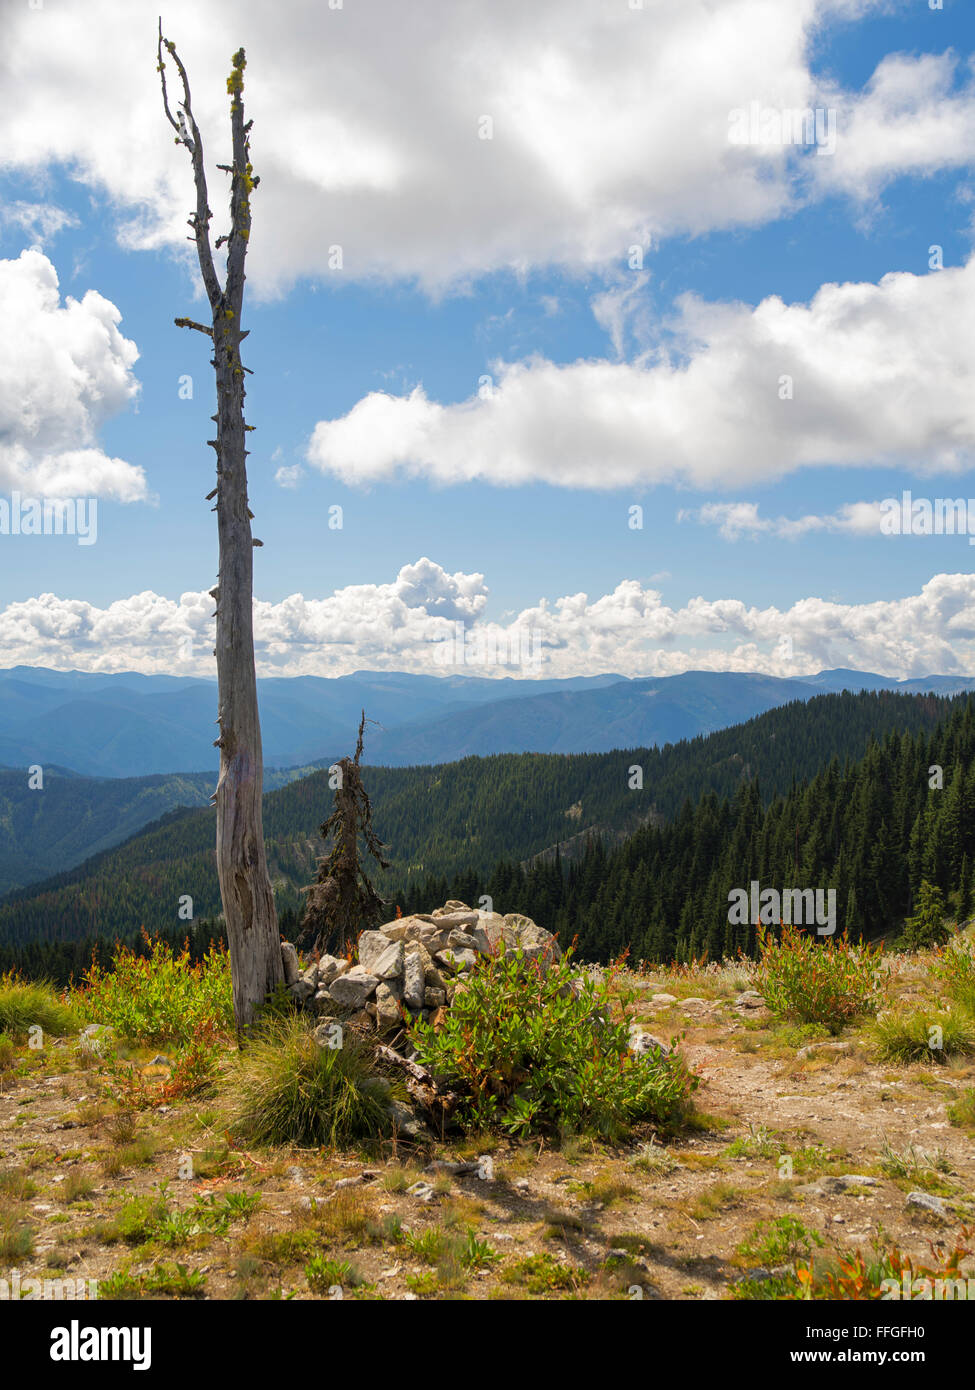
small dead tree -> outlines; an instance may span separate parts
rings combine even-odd
[[[315,882],[304,890],[308,895],[299,938],[302,943],[314,942],[315,949],[323,951],[327,948],[342,954],[361,932],[378,921],[384,905],[365,872],[360,854],[359,837],[363,839],[366,850],[383,870],[389,866],[382,853],[385,847],[372,828],[370,801],[361,780],[360,764],[366,718],[362,711],[354,757],[344,757],[334,766],[335,794],[333,811],[319,829],[323,840],[332,846],[329,853],[318,861],[318,872]]]
[[[175,325],[200,332],[212,340],[217,396],[216,439],[207,441],[216,453],[216,486],[206,500],[216,499],[219,546],[218,585],[210,592],[216,603],[216,643],[220,769],[216,793],[216,859],[231,960],[234,1007],[238,1036],[252,1021],[256,1007],[284,976],[274,898],[267,868],[262,821],[263,758],[257,698],[253,630],[253,547],[263,543],[252,538],[247,492],[246,460],[245,387],[239,346],[247,334],[241,325],[246,256],[251,226],[250,195],[259,183],[249,159],[249,122],[245,123],[242,97],[245,56],[242,47],[233,56],[228,82],[233,164],[217,166],[230,175],[230,233],[216,240],[216,250],[226,243],[226,272],[221,286],[210,241],[210,218],[202,137],[193,113],[188,76],[172,42],[164,38],[160,19],[157,50],[164,111],[177,140],[190,154],[196,193],[196,209],[189,219],[212,320],[209,326],[187,318],[175,318]],[[178,70],[182,93],[174,115],[167,94],[165,50]]]

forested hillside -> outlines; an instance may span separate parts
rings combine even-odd
[[[644,827],[612,851],[594,838],[580,861],[567,868],[547,862],[526,871],[511,862],[499,864],[484,881],[469,873],[404,894],[404,912],[450,896],[467,901],[484,891],[502,911],[517,909],[556,930],[564,943],[576,937],[585,958],[607,960],[628,946],[634,959],[662,962],[753,951],[756,925],[729,924],[729,893],[758,880],[762,888],[819,888],[836,891],[838,933],[869,937],[898,928],[911,910],[922,878],[940,887],[960,920],[975,912],[972,872],[975,855],[975,711],[967,696],[933,734],[890,731],[855,764],[844,765],[837,756],[808,783],[800,782],[765,804],[758,777],[742,784],[730,798],[708,790],[695,806],[689,798],[672,822]]]
[[[0,769],[0,894],[8,893],[68,869],[125,840],[178,807],[207,807],[215,787],[216,773],[182,773],[126,778],[88,778],[44,767],[42,788],[33,787],[26,769]],[[265,769],[265,787],[270,790],[287,784],[312,770],[307,768]]]
[[[730,819],[740,793],[759,814],[766,799],[789,795],[794,783],[811,777],[834,757],[841,763],[861,757],[872,739],[898,729],[924,738],[952,708],[969,700],[868,692],[825,696],[777,708],[738,727],[664,747],[593,755],[505,755],[434,767],[365,770],[365,781],[373,802],[375,827],[389,846],[391,866],[381,885],[390,902],[414,902],[430,896],[429,882],[463,876],[466,896],[497,877],[496,865],[524,863],[561,843],[583,853],[589,833],[612,845],[642,826],[650,827],[618,852],[641,854],[646,834],[672,835],[665,823],[676,817],[676,830],[685,833],[689,812],[680,807],[704,798],[701,812]],[[180,898],[191,896],[196,920],[219,913],[212,810],[175,812],[131,840],[44,884],[9,895],[0,905],[0,945],[75,941],[92,936],[131,938],[144,927],[154,932],[179,928]],[[327,773],[321,771],[266,796],[264,825],[283,928],[290,931],[322,846],[316,831],[331,805]],[[552,863],[500,896],[512,903],[519,892],[543,894],[537,920],[548,920],[556,909],[579,916],[573,900],[551,899]],[[667,897],[654,888],[654,940],[677,942],[679,921],[669,928],[671,905],[681,893],[679,856]],[[720,827],[699,851],[691,884],[703,875],[702,865],[737,842],[722,840]],[[594,882],[593,854],[592,850],[565,891]],[[627,929],[626,907],[614,907],[612,939]],[[587,949],[601,952],[604,922],[587,936]],[[632,787],[634,767],[642,768],[642,788]],[[616,880],[611,901],[614,905],[621,886]],[[672,862],[661,852],[662,872]],[[636,924],[647,910],[641,899]],[[502,876],[521,872],[504,866]],[[612,853],[606,872],[615,872]]]

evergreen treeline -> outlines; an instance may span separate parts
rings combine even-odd
[[[608,960],[629,946],[632,958],[660,962],[754,951],[755,924],[729,924],[729,893],[757,881],[763,888],[836,890],[837,932],[868,939],[898,928],[910,911],[923,878],[938,886],[961,919],[975,911],[972,876],[975,853],[975,706],[966,696],[933,734],[890,731],[856,762],[833,757],[819,774],[764,802],[757,777],[726,798],[708,790],[695,805],[688,798],[671,822],[644,827],[614,850],[592,837],[581,859],[565,868],[559,860],[527,869],[505,861],[483,880],[470,872],[404,892],[403,912],[424,910],[451,897],[473,904],[485,893],[498,911],[523,911],[556,933],[564,944],[577,937],[579,953],[588,960]]]
[[[736,847],[743,843],[742,806],[761,823],[801,780],[811,778],[834,757],[836,777],[876,739],[898,730],[919,750],[946,714],[968,706],[968,698],[866,692],[827,695],[777,708],[736,727],[664,747],[586,755],[502,755],[431,767],[363,770],[377,830],[389,847],[390,871],[377,885],[388,901],[408,911],[456,895],[468,901],[485,893],[552,926],[557,912],[563,937],[578,932],[587,954],[604,955],[626,942],[649,958],[699,940],[701,911],[713,926],[712,880],[731,859],[736,883],[749,883]],[[7,896],[0,904],[0,948],[35,948],[38,943],[63,944],[73,960],[78,942],[97,938],[132,940],[142,931],[186,934],[178,915],[184,895],[192,896],[194,919],[215,917],[221,911],[215,866],[213,812],[189,810],[172,813],[127,842],[54,879]],[[282,931],[292,936],[304,902],[300,889],[312,880],[322,844],[316,832],[333,804],[326,771],[271,793],[265,799],[265,830]],[[527,872],[517,867],[559,843],[564,852]],[[843,884],[860,882],[850,863],[843,862]],[[594,885],[604,877],[613,886],[596,901]],[[693,849],[679,848],[674,836],[691,836]],[[642,768],[642,789],[634,787],[633,767]],[[841,916],[848,907],[846,891],[838,903]]]
[[[9,971],[18,971],[33,979],[47,979],[59,989],[78,981],[93,962],[103,968],[110,967],[118,943],[118,939],[94,936],[71,942],[38,941],[14,947],[0,946],[0,976]],[[213,944],[226,945],[226,936],[222,920],[199,919],[181,927],[158,932],[156,936],[178,953],[186,946],[193,962],[200,960]],[[135,938],[127,937],[124,944],[138,956],[149,957],[152,938],[138,934]]]

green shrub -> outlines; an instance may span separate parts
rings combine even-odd
[[[853,1018],[878,1011],[889,974],[889,968],[882,965],[880,947],[852,946],[845,933],[841,940],[821,939],[794,926],[782,925],[780,940],[761,926],[758,931],[760,958],[757,987],[774,1015],[806,1024],[820,1024],[837,1034]]]
[[[764,1266],[779,1266],[802,1257],[808,1258],[814,1246],[822,1248],[824,1240],[814,1231],[809,1230],[800,1219],[787,1215],[758,1223],[747,1238],[738,1247],[737,1253],[748,1261]]]
[[[975,1015],[975,941],[968,937],[958,937],[936,958],[931,967],[931,972],[953,999],[970,1013]]]
[[[204,1020],[197,1023],[189,1041],[177,1044],[169,1069],[161,1068],[165,1076],[147,1074],[128,1062],[113,1061],[109,1068],[113,1081],[114,1098],[121,1107],[132,1110],[143,1110],[188,1097],[209,1095],[214,1089],[219,1068],[221,1048],[212,1021]]]
[[[0,1032],[16,1036],[25,1036],[33,1026],[39,1026],[44,1032],[63,1037],[78,1030],[79,1020],[76,1011],[60,999],[52,985],[45,981],[26,981],[13,972],[0,976]]]
[[[150,942],[150,955],[144,958],[125,946],[118,946],[110,969],[93,962],[76,994],[77,1006],[87,1020],[112,1026],[118,1035],[149,1045],[168,1043],[189,1043],[200,1026],[226,1035],[235,1032],[229,955],[225,948],[213,947],[200,962],[192,963],[187,948],[178,954],[169,945],[157,940]]]
[[[470,1128],[499,1127],[515,1135],[546,1129],[592,1129],[619,1136],[634,1122],[672,1123],[682,1117],[697,1081],[678,1056],[664,1057],[658,1049],[638,1059],[630,1051],[627,1021],[612,1019],[611,978],[597,985],[589,976],[579,982],[568,955],[544,972],[536,962],[524,959],[522,953],[501,951],[496,957],[481,959],[465,980],[440,1031],[421,1020],[413,1024],[411,1033],[419,1062],[461,1097],[457,1117]]]
[[[955,1057],[975,1052],[975,1023],[960,1013],[920,1009],[912,1012],[892,1012],[879,1018],[874,1026],[875,1035],[882,1057],[901,1063],[920,1061],[944,1063]]]
[[[931,1267],[916,1263],[910,1255],[906,1256],[879,1230],[873,1241],[873,1258],[868,1260],[859,1249],[836,1260],[833,1268],[816,1268],[813,1263],[799,1263],[797,1270],[798,1290],[791,1297],[804,1300],[820,1299],[832,1301],[877,1300],[890,1297],[890,1285],[901,1288],[906,1277],[909,1287],[916,1280],[928,1280],[928,1299],[936,1281],[963,1281],[962,1264],[973,1253],[964,1242],[972,1235],[964,1226],[955,1239],[954,1248],[946,1254],[931,1246],[932,1253],[938,1263]],[[925,1297],[915,1288],[914,1297]]]
[[[238,1077],[232,1084],[232,1134],[246,1142],[263,1145],[342,1146],[387,1135],[392,1129],[387,1110],[389,1084],[372,1072],[367,1051],[347,1029],[341,1049],[319,1047],[305,1021],[298,1017],[270,1021],[248,1045],[240,1057]]]

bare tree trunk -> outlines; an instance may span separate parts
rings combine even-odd
[[[171,42],[163,38],[160,24],[159,63],[165,112],[181,143],[190,150],[198,203],[190,222],[212,315],[212,329],[183,318],[176,323],[212,337],[217,391],[217,438],[209,441],[217,456],[216,506],[219,542],[219,572],[215,598],[220,774],[214,798],[217,810],[216,858],[231,961],[235,1018],[239,1036],[252,1024],[256,1007],[284,976],[273,893],[268,874],[262,824],[263,759],[257,697],[253,633],[253,547],[262,543],[252,538],[247,492],[244,369],[240,355],[244,270],[250,227],[250,193],[258,183],[249,161],[249,123],[245,124],[242,98],[245,57],[242,48],[234,55],[227,89],[231,96],[232,166],[219,166],[231,174],[231,232],[216,244],[228,243],[225,283],[222,288],[213,262],[209,231],[210,218],[202,141],[192,110],[187,73]],[[177,66],[184,94],[174,118],[168,104],[163,47]]]

